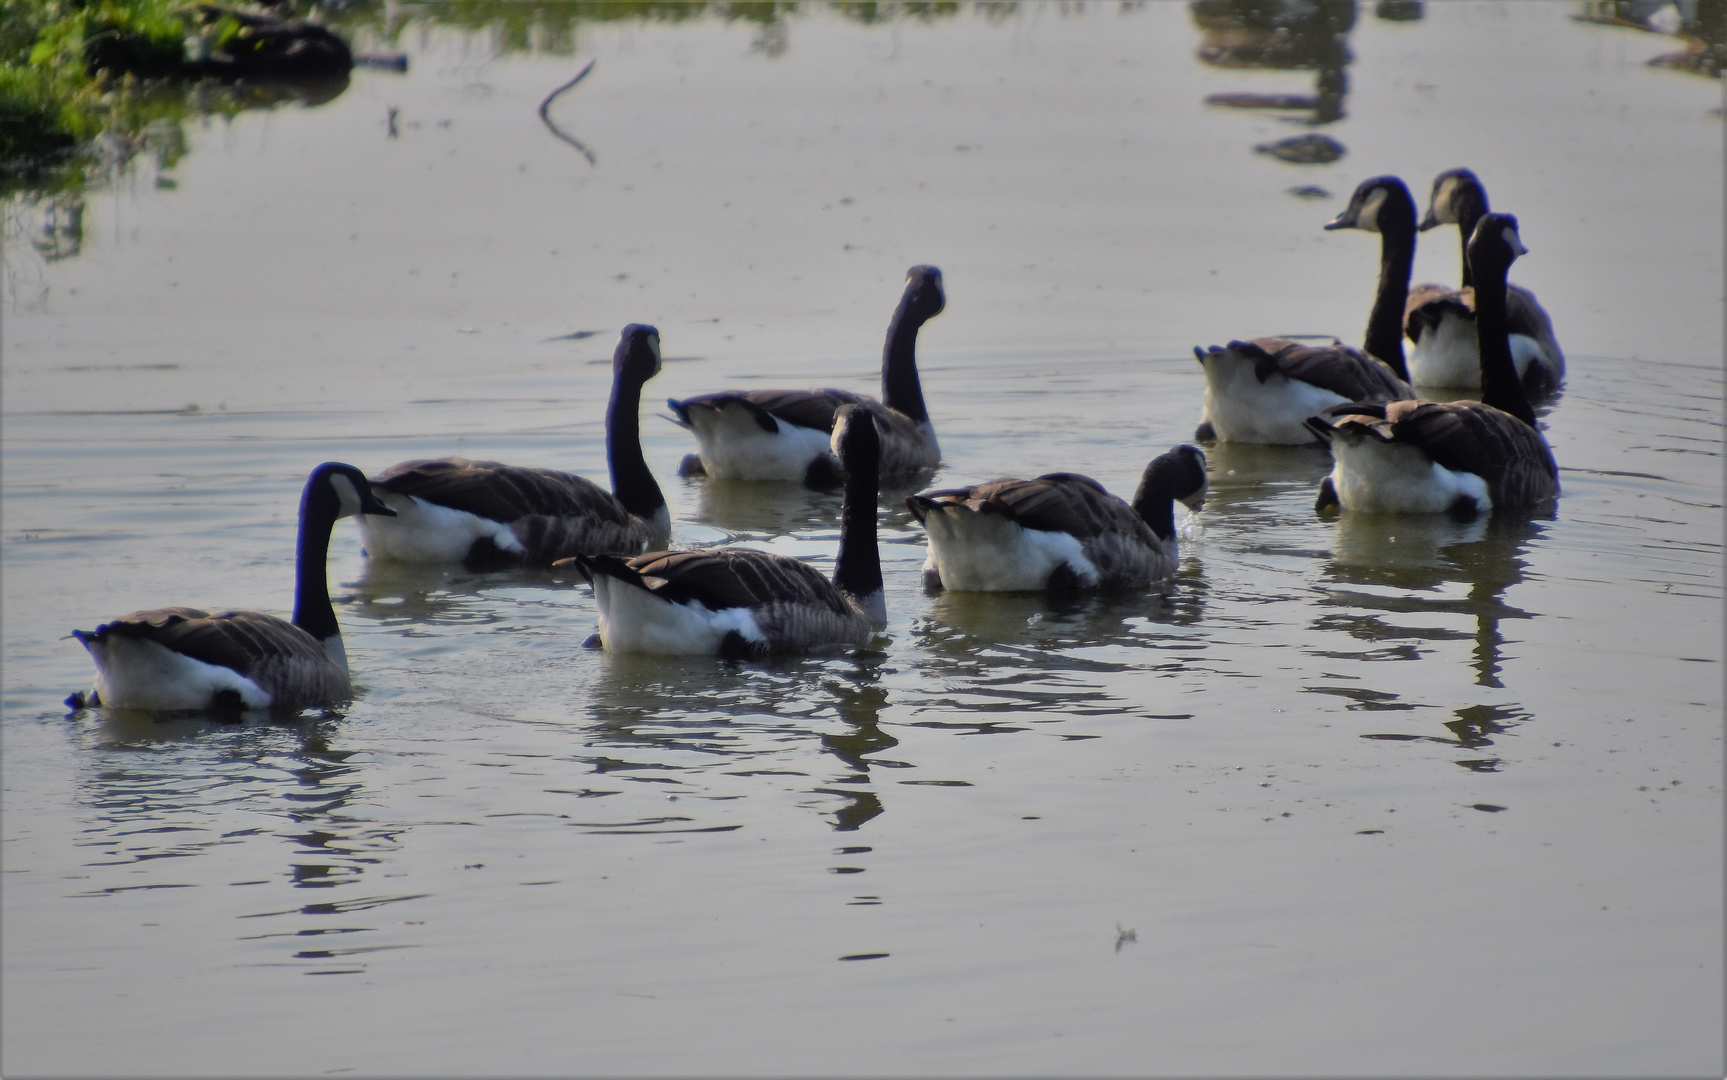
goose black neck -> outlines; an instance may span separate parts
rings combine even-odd
[[[639,518],[652,518],[666,505],[663,494],[645,460],[640,441],[639,418],[642,383],[621,372],[614,381],[607,417],[608,456],[611,474],[613,494],[630,514]]]
[[[1462,263],[1461,286],[1469,289],[1475,284],[1468,253],[1469,241],[1480,218],[1486,215],[1489,209],[1485,195],[1479,188],[1472,187],[1460,197],[1456,205],[1456,213],[1461,241]]]
[[[833,581],[842,590],[852,596],[862,598],[881,591],[883,587],[877,540],[877,510],[879,465],[876,460],[877,452],[872,452],[868,461],[847,463],[839,544]],[[857,422],[868,424],[872,422],[867,416]]]
[[[1366,352],[1390,365],[1401,380],[1410,381],[1402,345],[1404,316],[1408,298],[1415,246],[1415,225],[1412,203],[1406,213],[1394,211],[1389,202],[1381,213],[1382,263],[1377,296],[1369,319],[1364,346]]]
[[[1509,341],[1507,310],[1507,268],[1490,264],[1475,267],[1476,287],[1475,305],[1483,403],[1515,416],[1533,427],[1535,422],[1534,411],[1517,376]]]
[[[296,591],[292,623],[320,642],[339,636],[340,630],[329,595],[327,576],[327,561],[330,538],[339,510],[339,503],[327,480],[319,473],[309,480],[302,496],[297,544]]]
[[[916,366],[915,349],[918,333],[925,318],[909,311],[908,299],[903,298],[890,323],[884,350],[882,373],[882,400],[889,407],[920,423],[927,422],[928,416]]]
[[[1133,499],[1132,507],[1160,540],[1167,540],[1175,534],[1173,508],[1174,496],[1168,485],[1157,473],[1154,467],[1145,474]]]

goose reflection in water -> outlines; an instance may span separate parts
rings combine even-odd
[[[803,795],[798,804],[830,815],[836,831],[853,831],[885,810],[871,769],[910,767],[909,763],[876,757],[899,743],[879,727],[889,692],[882,686],[879,654],[771,659],[741,663],[702,658],[607,653],[587,707],[589,760],[619,793],[629,783],[645,784],[684,803],[675,822],[657,824],[655,830],[705,831],[739,827],[723,812],[726,801],[758,796],[763,781]],[[816,746],[843,766],[837,774],[813,768],[808,750]],[[722,804],[710,812],[703,803]]]
[[[1322,655],[1373,662],[1416,660],[1431,652],[1431,643],[1471,640],[1470,661],[1475,686],[1502,690],[1503,621],[1532,619],[1538,614],[1506,603],[1506,590],[1525,580],[1527,548],[1546,531],[1542,518],[1496,513],[1487,519],[1462,524],[1440,516],[1347,515],[1339,519],[1333,559],[1323,578],[1331,591],[1320,606],[1339,610],[1320,616],[1315,626],[1331,635],[1341,631],[1369,647],[1364,651],[1326,653]],[[1490,746],[1494,736],[1530,718],[1519,705],[1476,705],[1453,709],[1453,718],[1444,723],[1448,736],[1373,734],[1366,737],[1400,741],[1426,740],[1472,748]],[[1312,691],[1353,698],[1350,709],[1403,711],[1421,707],[1397,694],[1360,687],[1308,687]],[[1473,632],[1436,625],[1458,615],[1474,618]],[[1459,761],[1475,771],[1494,771],[1498,759]]]
[[[1343,119],[1348,88],[1347,67],[1353,58],[1346,42],[1356,17],[1356,0],[1190,0],[1189,13],[1204,37],[1197,54],[1202,63],[1222,68],[1316,71],[1313,94],[1224,93],[1207,96],[1207,104],[1293,113],[1298,121],[1315,127]]]
[[[369,872],[385,866],[402,845],[401,827],[375,824],[356,812],[369,798],[364,768],[353,752],[330,746],[341,718],[310,719],[295,723],[252,721],[229,723],[186,715],[167,716],[131,710],[90,712],[95,722],[73,726],[84,765],[75,781],[75,799],[90,810],[81,838],[87,872],[77,896],[100,897],[138,890],[194,888],[209,879],[209,870],[181,870],[185,858],[212,856],[234,862],[231,846],[282,841],[289,845],[287,865],[276,874],[230,883],[245,888],[240,939],[261,942],[275,964],[290,958],[309,974],[364,973],[363,953],[414,946],[389,936],[401,933],[401,915],[378,921],[357,913],[419,898],[411,895],[360,894]],[[354,942],[340,947],[313,947],[308,938]],[[283,888],[320,890],[316,897],[279,892]],[[257,866],[266,860],[242,856],[237,864]]]
[[[695,505],[686,521],[719,530],[722,536],[697,538],[701,544],[759,543],[779,536],[800,536],[812,530],[838,530],[842,501],[840,491],[814,490],[799,482],[698,479],[685,481],[686,502]],[[911,518],[904,505],[905,496],[921,491],[929,482],[923,475],[883,482],[878,493],[880,540],[891,543],[896,530],[911,528]]]
[[[1168,593],[1124,595],[948,592],[932,597],[913,634],[923,656],[918,663],[940,688],[925,700],[913,702],[914,725],[986,733],[1017,733],[1036,723],[1061,723],[1080,718],[1127,715],[1160,719],[1185,718],[1187,713],[1145,701],[1138,677],[1122,684],[1120,692],[1112,685],[1114,676],[1148,672],[1175,678],[1195,672],[1206,647],[1198,632],[1207,591],[1196,560],[1186,554]]]

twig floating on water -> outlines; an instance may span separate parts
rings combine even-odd
[[[574,77],[551,92],[539,106],[538,112],[543,122],[554,135],[572,146],[586,158],[590,165],[596,164],[596,156],[588,147],[579,140],[559,129],[550,116],[549,109],[553,101],[560,95],[574,87],[586,77],[594,66],[595,61],[591,60]]]

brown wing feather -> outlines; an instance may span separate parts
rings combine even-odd
[[[1156,544],[1147,526],[1124,501],[1108,493],[1096,480],[1077,474],[1053,473],[1030,480],[1006,480],[978,486],[969,502],[980,510],[986,502],[1025,528],[1066,532],[1083,541],[1112,531],[1138,536],[1144,532],[1148,543]]]
[[[1393,402],[1384,411],[1394,439],[1419,447],[1437,463],[1449,469],[1474,473],[1485,480],[1496,506],[1527,506],[1559,494],[1557,467],[1550,450],[1540,433],[1514,416],[1478,402],[1464,401],[1444,403],[1417,400]]]
[[[451,458],[399,463],[372,479],[373,485],[506,524],[531,515],[554,517],[583,516],[597,522],[627,527],[631,517],[612,494],[583,477],[553,470],[510,466],[494,462]]]
[[[662,598],[675,603],[698,601],[711,610],[789,603],[819,603],[839,614],[849,614],[851,609],[837,587],[810,564],[787,556],[745,548],[727,548],[714,550],[648,553],[628,560],[624,565],[640,576],[642,586]]]
[[[1246,343],[1232,342],[1230,347],[1249,346],[1258,349],[1258,356],[1244,349],[1244,354],[1254,357],[1257,377],[1263,383],[1274,373],[1336,393],[1351,401],[1388,401],[1410,396],[1411,390],[1388,365],[1362,351],[1336,341],[1324,346],[1309,345],[1283,338],[1259,338]]]

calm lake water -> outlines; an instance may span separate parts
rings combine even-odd
[[[1576,3],[1430,4],[1416,22],[1361,4],[1331,76],[1205,63],[1234,38],[1187,5],[1044,4],[865,23],[807,9],[771,30],[713,19],[578,25],[571,52],[500,54],[493,37],[410,23],[408,74],[363,70],[333,102],[202,123],[169,174],[139,162],[85,202],[78,236],[42,204],[8,207],[4,293],[4,1073],[11,1075],[882,1073],[1720,1075],[1723,1057],[1721,83],[1645,65],[1674,39],[1575,21]],[[1566,489],[1555,515],[1476,524],[1312,513],[1322,451],[1216,446],[1208,505],[1184,520],[1181,576],[1168,599],[922,595],[923,537],[892,493],[882,500],[890,628],[878,652],[757,664],[614,657],[579,647],[597,624],[590,592],[562,574],[469,574],[368,566],[351,522],[337,526],[331,574],[361,695],[343,715],[286,726],[67,715],[60,699],[91,677],[70,629],[156,604],[289,609],[296,495],[312,465],[459,453],[606,476],[600,425],[617,329],[656,323],[669,360],[647,400],[752,384],[871,387],[905,267],[940,265],[950,301],[919,342],[926,393],[947,459],[942,484],[1073,469],[1128,494],[1148,458],[1193,434],[1203,386],[1190,347],[1272,332],[1362,334],[1378,267],[1374,237],[1321,231],[1361,178],[1395,171],[1423,198],[1434,173],[1471,165],[1531,248],[1512,273],[1548,306],[1571,364],[1568,389],[1544,418]],[[831,564],[839,500],[790,488],[678,480],[687,435],[650,415],[643,430],[683,547],[741,540]],[[1309,130],[1280,113],[1206,105],[1212,93],[1306,94],[1343,72],[1336,163],[1287,165],[1252,147]],[[1456,231],[1423,234],[1416,280],[1456,278]],[[596,69],[551,112],[595,159],[550,136],[534,110],[590,58]]]

